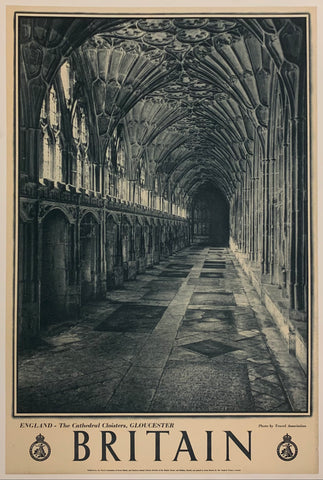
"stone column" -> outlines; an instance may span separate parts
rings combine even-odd
[[[298,265],[297,256],[299,240],[298,217],[298,199],[299,195],[298,188],[298,177],[299,161],[298,154],[299,156],[298,147],[298,119],[295,118],[290,121],[291,125],[291,161],[291,186],[292,190],[291,195],[292,195],[291,210],[291,240],[290,263],[289,295],[290,299],[290,308],[293,309],[297,308],[298,271]]]
[[[262,235],[263,233],[262,262],[262,274],[266,275],[269,271],[268,264],[269,240],[269,179],[269,165],[270,159],[266,158],[263,161],[263,230]]]
[[[307,237],[307,179],[306,136],[306,119],[302,117],[294,118],[297,146],[297,165],[294,166],[297,168],[296,176],[295,191],[295,219],[297,235],[295,249],[295,283],[294,287],[295,295],[295,308],[298,310],[304,310],[305,306],[305,290],[307,295],[307,258],[308,254]]]

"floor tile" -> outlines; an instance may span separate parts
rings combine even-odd
[[[181,346],[188,349],[189,349],[206,356],[211,357],[215,357],[239,349],[232,346],[213,340],[208,339],[200,342],[187,344]]]
[[[167,307],[138,305],[129,304],[127,305],[123,305],[115,312],[97,326],[94,330],[101,331],[116,331],[120,332],[139,331],[144,332],[151,331],[156,326]]]

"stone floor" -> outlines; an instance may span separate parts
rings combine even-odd
[[[42,345],[32,351],[26,351],[20,356],[18,364],[18,413],[138,413],[153,412],[166,413],[187,412],[224,413],[307,412],[307,381],[295,358],[288,354],[286,345],[278,333],[269,314],[229,249],[211,248],[193,245],[137,277],[135,282],[127,282],[123,289],[111,291],[106,300],[93,302],[84,307],[80,321],[73,324],[67,321],[54,325],[44,333]]]

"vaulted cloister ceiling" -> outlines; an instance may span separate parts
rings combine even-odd
[[[91,121],[97,130],[102,158],[109,140],[118,124],[122,123],[130,157],[134,166],[142,159],[151,173],[157,172],[169,191],[179,189],[191,197],[201,184],[211,180],[229,198],[241,176],[252,160],[255,150],[255,140],[265,144],[275,77],[285,94],[290,97],[291,108],[296,108],[295,97],[297,93],[305,32],[303,20],[284,18],[269,19],[235,18],[179,18],[132,18],[109,22],[92,21],[88,34],[80,31],[81,40],[71,56],[80,79],[84,82],[91,107]]]

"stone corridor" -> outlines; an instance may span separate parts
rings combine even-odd
[[[290,355],[271,317],[240,267],[233,253],[229,249],[192,245],[138,276],[136,281],[128,281],[122,289],[110,291],[105,299],[84,305],[80,320],[72,323],[67,319],[42,331],[42,342],[36,349],[23,351],[19,357],[18,400],[18,413],[82,413],[86,414],[127,413],[226,413],[307,412],[307,380],[296,359]]]

